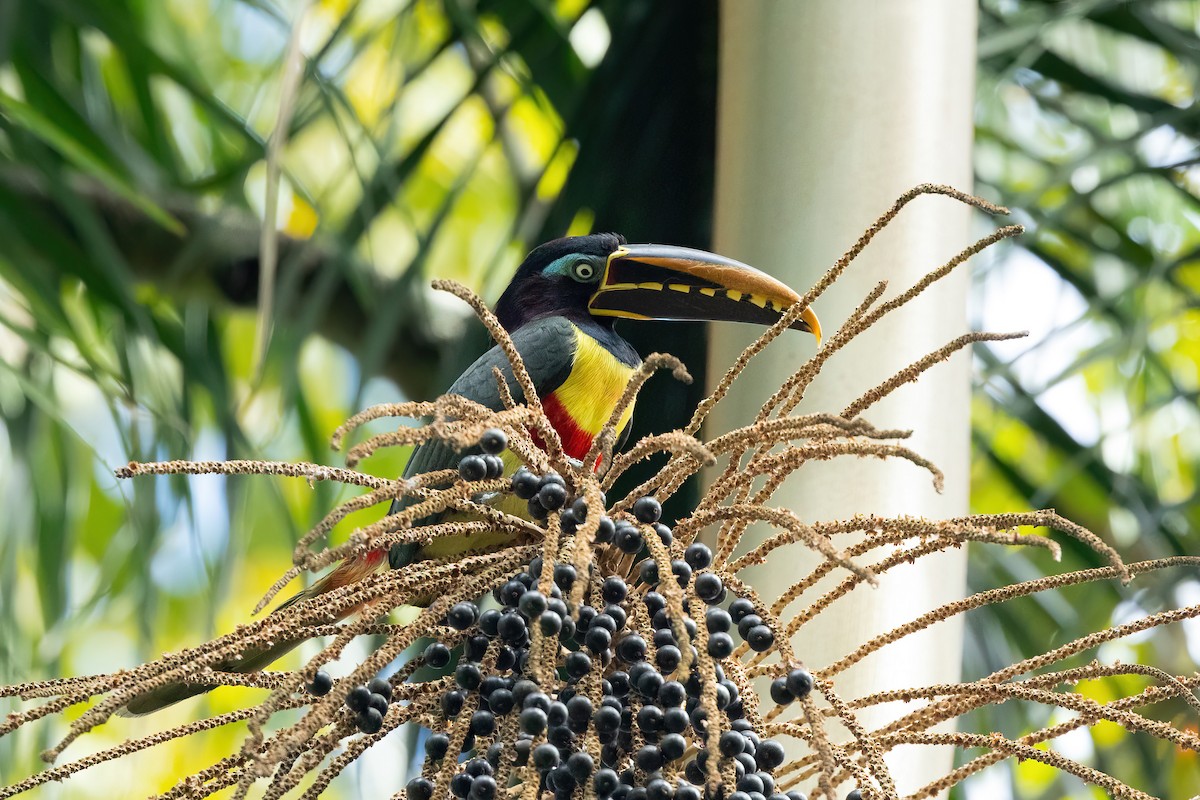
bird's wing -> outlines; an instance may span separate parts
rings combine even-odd
[[[524,363],[539,397],[544,397],[561,385],[570,373],[574,359],[577,342],[573,324],[564,317],[549,317],[523,326],[512,335],[512,340]],[[519,403],[524,401],[525,396],[502,349],[497,344],[471,365],[448,389],[447,394],[457,394],[496,411],[504,408],[492,368],[499,368],[514,399]],[[416,447],[403,473],[405,477],[456,467],[464,454],[436,438]],[[394,567],[408,563],[415,554],[411,546],[399,545],[391,549],[390,560]],[[390,513],[395,513],[410,504],[407,497],[393,503]]]
[[[573,324],[563,317],[550,317],[521,327],[511,338],[520,354],[539,397],[544,397],[561,385],[570,373],[577,344]],[[519,403],[524,401],[524,393],[517,381],[507,356],[497,344],[471,365],[447,390],[447,394],[459,395],[498,412],[504,408],[493,372],[493,368],[499,368],[514,399]],[[404,473],[404,477],[455,467],[463,455],[440,440],[432,440],[415,448]]]

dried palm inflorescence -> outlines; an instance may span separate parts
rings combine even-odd
[[[130,464],[118,474],[269,474],[342,482],[369,490],[335,509],[297,545],[292,566],[270,590],[260,610],[295,576],[380,547],[499,531],[510,535],[505,544],[383,571],[310,601],[288,605],[213,641],[119,673],[8,686],[1,694],[48,701],[7,717],[0,735],[92,700],[46,757],[54,762],[74,740],[108,719],[134,697],[172,682],[260,687],[269,694],[254,706],[136,739],[0,788],[4,798],[146,748],[244,720],[250,732],[238,751],[177,783],[163,798],[204,797],[234,786],[236,798],[266,786],[264,797],[318,797],[334,778],[396,727],[411,722],[430,729],[423,771],[400,793],[414,800],[496,797],[653,800],[841,798],[856,790],[864,799],[899,796],[882,756],[902,744],[953,745],[987,752],[908,797],[929,797],[1005,757],[1041,760],[1123,797],[1148,797],[1112,777],[1035,745],[1103,719],[1196,750],[1197,736],[1137,713],[1139,708],[1177,696],[1200,709],[1193,692],[1200,676],[1173,676],[1148,667],[1098,664],[1063,669],[1060,662],[1115,638],[1200,615],[1200,606],[1166,611],[1073,641],[973,682],[921,687],[854,698],[838,695],[837,676],[854,663],[904,636],[982,605],[1089,581],[1130,580],[1145,572],[1200,562],[1185,557],[1127,565],[1096,536],[1049,511],[940,520],[865,517],[815,524],[769,502],[783,478],[811,460],[843,456],[903,458],[942,481],[938,468],[899,443],[908,432],[876,429],[859,415],[885,395],[972,342],[1006,337],[982,333],[963,336],[880,384],[838,414],[792,414],[824,362],[847,342],[985,247],[1021,231],[1012,225],[983,238],[894,299],[879,303],[885,286],[877,286],[834,335],[767,402],[752,424],[706,441],[695,436],[705,417],[753,357],[819,296],[908,201],[925,192],[947,195],[994,214],[1004,210],[945,187],[925,185],[904,195],[782,320],[745,351],[683,430],[646,438],[613,458],[611,427],[591,453],[607,467],[596,474],[565,458],[508,337],[477,298],[452,283],[439,285],[470,302],[509,355],[529,402],[495,413],[457,397],[374,407],[350,419],[335,435],[335,445],[367,421],[394,416],[433,420],[371,438],[349,450],[346,468],[251,461]],[[805,623],[892,566],[968,542],[1059,548],[1051,538],[1018,532],[1028,526],[1048,526],[1093,548],[1109,566],[1002,587],[949,604],[868,642],[823,669],[808,671],[790,642]],[[490,478],[478,463],[402,481],[376,478],[353,469],[360,459],[382,448],[434,440],[494,451],[507,448],[529,466],[515,478]],[[1014,700],[1071,710],[1078,717],[1015,739],[933,729],[980,707]],[[738,575],[786,545],[812,548],[823,561],[779,598],[763,598]],[[276,641],[314,638],[326,644],[300,671],[219,672],[213,666]],[[699,470],[723,463],[697,508],[672,529],[658,521],[659,503]],[[1119,674],[1144,674],[1152,683],[1140,693],[1102,704],[1068,689],[1084,680]],[[353,533],[342,546],[312,549],[348,513],[407,497],[407,507]],[[622,498],[605,497],[617,477],[633,464],[660,451],[670,460],[652,479]],[[335,682],[321,669],[362,636],[378,645],[349,675]],[[911,712],[873,731],[859,721],[862,710],[899,700],[914,704]],[[655,369],[667,367],[686,380],[682,364],[657,354],[632,378],[626,401]],[[760,521],[777,531],[758,546],[735,557],[748,526]],[[494,502],[512,492],[529,500],[532,520],[502,512]],[[422,609],[409,624],[391,624],[388,612],[407,604]],[[840,573],[841,583],[817,598],[818,583]],[[388,671],[409,648],[418,653],[397,670]],[[785,761],[785,738],[803,755]],[[438,524],[419,524],[446,510]]]

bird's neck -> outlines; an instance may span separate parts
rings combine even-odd
[[[596,437],[610,420],[640,359],[630,344],[615,333],[610,326],[600,325],[589,319],[575,324],[576,346],[574,359],[570,373],[561,385],[542,399],[544,409],[550,422],[559,435],[567,456],[582,460],[589,451]],[[618,435],[628,424],[632,413],[632,403],[618,418],[616,427]]]

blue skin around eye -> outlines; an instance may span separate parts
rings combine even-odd
[[[586,260],[593,268],[593,276],[588,280],[593,280],[599,276],[601,270],[594,260],[589,258],[584,258],[577,254],[571,254],[559,258],[544,268],[543,274],[574,278],[572,271],[572,267],[577,261]]]

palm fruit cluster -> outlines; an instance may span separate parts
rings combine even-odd
[[[440,790],[463,800],[491,800],[517,783],[514,769],[533,764],[539,784],[537,797],[549,792],[559,799],[590,796],[608,800],[806,800],[800,791],[780,791],[772,774],[786,759],[780,743],[759,737],[746,714],[742,691],[722,666],[742,640],[757,653],[770,649],[775,633],[756,613],[753,603],[730,592],[711,568],[714,555],[706,544],[695,542],[665,565],[652,558],[645,537],[656,536],[666,552],[673,543],[672,529],[660,520],[662,507],[652,495],[638,498],[627,513],[610,518],[603,507],[594,511],[583,496],[572,496],[566,480],[556,473],[536,474],[523,466],[511,477],[510,492],[528,503],[530,518],[546,521],[555,512],[563,538],[574,535],[591,513],[601,514],[594,539],[597,554],[583,575],[572,563],[547,563],[539,556],[480,600],[458,602],[446,613],[445,626],[457,634],[427,644],[419,658],[425,668],[444,673],[437,723],[426,740],[424,768],[407,786],[408,800],[431,800]],[[469,481],[495,478],[506,439],[500,430],[487,430],[481,443],[484,454],[464,456],[459,474]],[[809,693],[813,680],[803,669],[792,669],[774,680],[769,694],[776,704],[788,703]],[[369,687],[357,687],[345,698],[364,731],[375,725]],[[672,613],[662,582],[676,581],[682,592],[681,616]],[[707,704],[699,643],[703,644],[715,688]],[[624,567],[606,575],[601,563]]]

